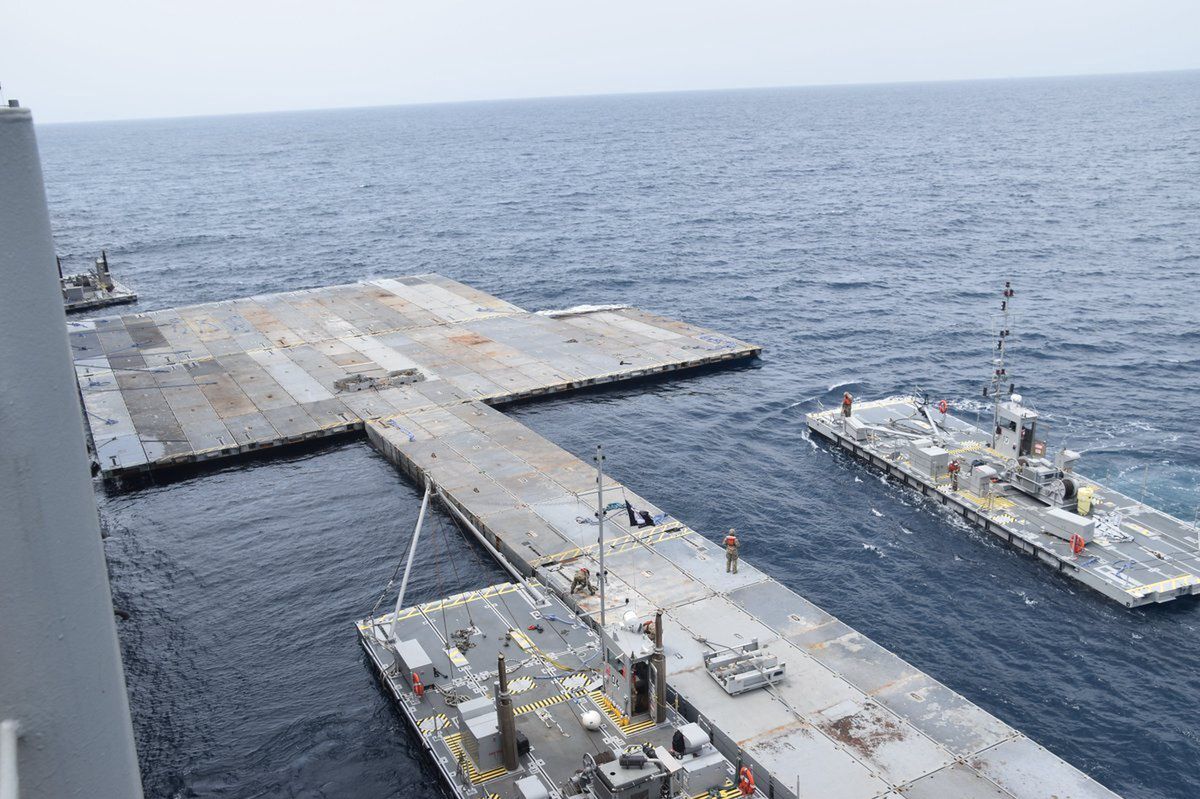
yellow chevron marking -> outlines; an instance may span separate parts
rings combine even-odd
[[[652,727],[656,724],[653,718],[638,722],[633,722],[622,713],[601,690],[595,690],[587,694],[604,714],[620,729],[623,734],[628,736]]]
[[[439,730],[447,726],[449,723],[447,716],[443,713],[438,713],[421,720],[418,724],[418,727],[424,735],[430,735]]]
[[[450,647],[446,652],[452,663],[456,667],[462,668],[468,665],[468,661],[462,653],[457,647]]]
[[[510,629],[509,633],[513,639],[517,642],[521,649],[528,652],[536,648],[532,641],[530,639],[524,632],[516,629]]]
[[[516,678],[509,683],[509,690],[511,694],[516,695],[522,694],[531,690],[535,687],[536,683],[534,679],[527,676]]]
[[[502,766],[487,772],[480,773],[463,746],[461,733],[456,733],[445,737],[443,739],[466,776],[472,784],[479,784],[503,775],[507,773],[506,769]]]
[[[514,715],[521,715],[555,705],[569,699],[584,695],[582,691],[573,693],[561,694],[514,708]]]

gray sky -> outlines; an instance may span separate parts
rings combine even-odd
[[[538,96],[738,87],[954,79],[1200,68],[1200,0],[847,0],[816,3],[803,0],[608,0],[599,3],[562,0],[321,0],[110,0],[9,0],[0,16],[0,80],[6,94],[33,108],[40,122],[191,115]]]

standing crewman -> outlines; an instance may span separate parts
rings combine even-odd
[[[591,584],[590,579],[590,570],[585,567],[580,567],[575,574],[571,586],[570,593],[573,594],[586,592],[590,594],[594,594],[595,590]]]
[[[958,480],[959,476],[960,466],[959,462],[955,460],[950,462],[947,468],[950,477],[952,491],[958,492],[959,484]]]
[[[724,540],[726,551],[727,573],[737,574],[738,570],[739,550],[740,544],[734,528],[730,528]]]
[[[842,415],[848,419],[852,414],[853,397],[848,391],[844,393],[841,408],[842,406]]]

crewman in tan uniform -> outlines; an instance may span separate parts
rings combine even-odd
[[[735,529],[731,528],[724,540],[726,552],[727,573],[738,573],[739,550],[740,544]]]
[[[577,570],[574,576],[571,586],[570,593],[573,594],[586,592],[590,594],[594,594],[595,590],[592,586],[590,580],[590,571],[587,567],[582,567]]]

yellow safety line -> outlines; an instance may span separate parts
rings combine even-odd
[[[468,592],[441,600],[437,600],[401,610],[398,619],[392,612],[374,619],[374,624],[389,624],[395,621],[403,621],[418,615],[423,612],[427,613],[461,606],[469,603],[518,591],[519,586],[508,584],[498,587],[494,586],[476,591]],[[360,631],[364,631],[371,626],[370,620],[358,624]]]
[[[742,796],[741,791],[727,779],[726,786],[721,788],[716,795],[720,799],[737,799]],[[711,799],[712,795],[710,792],[706,791],[690,797],[690,799]]]
[[[1150,584],[1139,586],[1133,588],[1127,589],[1127,593],[1136,597],[1141,597],[1147,594],[1171,590],[1186,586],[1194,585],[1200,582],[1200,579],[1191,574],[1185,574],[1177,577]]]
[[[997,509],[1001,509],[1015,507],[1016,503],[1006,498],[998,496],[994,496],[989,499],[978,495],[966,490],[960,490],[958,493],[961,497],[974,504],[980,507],[988,507]]]

